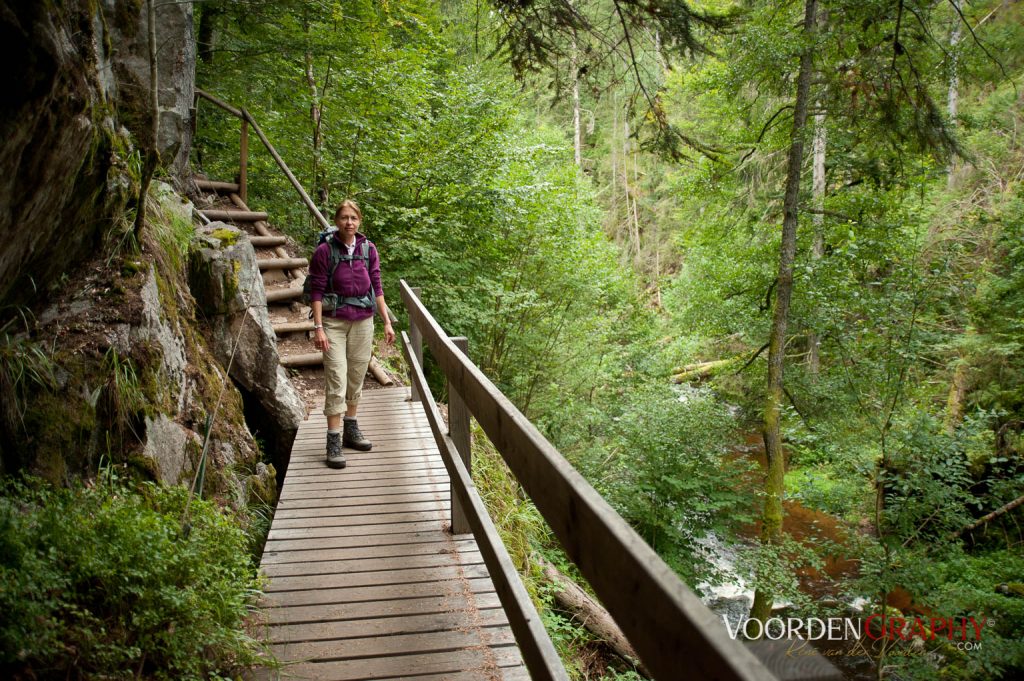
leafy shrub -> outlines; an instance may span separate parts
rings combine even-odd
[[[749,490],[753,464],[750,460],[727,456],[727,444],[737,424],[727,408],[708,394],[687,396],[685,401],[670,391],[656,388],[636,391],[616,425],[609,443],[615,455],[608,477],[614,481],[609,495],[614,505],[648,543],[691,585],[714,576],[698,541],[712,532],[728,535],[742,525],[753,521],[754,494]],[[586,472],[593,478],[600,472],[592,469]]]
[[[134,492],[113,482],[96,487],[57,491],[34,481],[27,484],[9,483],[0,500],[0,610],[6,614],[0,627],[0,672],[37,678],[66,678],[70,673],[86,678],[208,679],[218,677],[259,660],[260,644],[242,629],[253,599],[256,580],[243,530],[226,514],[211,503],[193,498],[190,531],[182,533],[181,521],[189,493],[183,488],[146,484]]]

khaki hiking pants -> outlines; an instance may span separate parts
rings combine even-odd
[[[358,404],[360,397],[364,378],[371,355],[374,329],[372,317],[356,322],[334,318],[325,317],[323,321],[325,333],[329,341],[330,349],[322,354],[325,373],[325,401],[324,414],[328,416],[344,413],[346,405]]]

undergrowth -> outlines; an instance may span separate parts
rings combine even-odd
[[[183,533],[181,520],[188,497],[187,489],[146,483],[133,491],[117,480],[108,468],[104,481],[91,487],[55,489],[38,480],[5,483],[0,494],[0,609],[5,615],[0,626],[0,675],[6,678],[167,679],[213,679],[234,677],[243,668],[267,661],[264,646],[245,631],[257,594],[258,581],[249,554],[246,534],[226,512],[208,501],[192,499],[190,532]]]
[[[555,598],[555,586],[545,579],[537,557],[541,555],[565,574],[586,587],[575,566],[565,557],[543,517],[526,495],[499,453],[480,428],[474,422],[473,443],[473,479],[503,542],[515,565],[570,678],[575,680],[592,679],[606,681],[638,681],[643,678],[631,670],[616,670],[613,665],[621,663],[611,660],[602,643],[573,616],[559,610]]]
[[[13,324],[21,318],[26,328],[30,326],[23,310],[22,315],[11,319],[0,328],[0,397],[3,404],[2,417],[7,428],[12,430],[16,427],[24,427],[25,406],[26,398],[31,391],[39,387],[47,388],[54,384],[55,366],[48,351],[42,344],[29,340],[26,336],[15,333]]]

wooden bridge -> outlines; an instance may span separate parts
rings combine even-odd
[[[374,443],[372,452],[346,452],[347,468],[335,471],[324,466],[326,418],[312,415],[299,429],[260,567],[268,579],[261,608],[271,646],[283,666],[256,672],[259,679],[530,679],[567,681],[568,676],[471,479],[470,419],[474,417],[655,679],[724,679],[767,681],[776,678],[746,645],[729,637],[722,623],[469,359],[464,339],[449,337],[419,300],[419,292],[403,283],[401,295],[411,327],[400,335],[412,387],[365,391],[359,414],[360,427]],[[328,224],[249,114],[200,91],[198,95],[241,119],[241,171],[235,183],[205,181],[201,188],[230,194],[233,210],[207,217],[256,225],[257,247],[280,248],[283,242],[267,231],[266,216],[245,206],[247,137],[251,125],[320,225]],[[281,251],[272,251],[273,269],[288,272],[283,285],[267,294],[268,303],[294,300],[305,262]],[[422,373],[424,342],[448,382],[448,422],[443,421]],[[782,660],[786,678],[835,678],[808,657],[798,663]],[[300,321],[274,325],[279,335],[306,332],[309,325]],[[288,366],[307,366],[319,358],[295,358]]]
[[[529,679],[476,541],[471,535],[451,535],[449,478],[422,408],[407,401],[409,389],[390,388],[365,392],[360,408],[360,427],[375,445],[370,453],[346,451],[347,467],[337,471],[324,467],[325,416],[312,416],[299,431],[262,561],[262,570],[269,579],[263,604],[274,652],[285,664],[280,678],[343,679],[395,678],[442,679]]]

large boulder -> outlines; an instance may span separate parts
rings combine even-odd
[[[164,185],[153,186],[153,208],[142,251],[128,251],[117,258],[99,251],[93,259],[69,271],[60,295],[50,296],[47,306],[10,329],[19,330],[14,340],[26,369],[16,385],[0,380],[0,472],[28,471],[59,483],[93,475],[105,465],[128,466],[135,474],[169,484],[191,484],[197,474],[201,453],[206,450],[204,491],[236,506],[274,502],[276,469],[268,464],[246,421],[247,403],[199,330],[203,323],[190,294],[185,266],[194,229],[191,222],[192,206]]]
[[[147,93],[149,80],[148,39],[145,30],[145,3],[138,0],[67,0],[58,3],[0,0],[0,40],[5,46],[5,69],[11,74],[0,91],[0,168],[0,243],[0,303],[28,304],[70,269],[96,251],[105,235],[120,224],[139,191],[129,160],[152,126]],[[186,178],[190,145],[195,53],[191,3],[157,2],[161,124],[158,143],[165,163],[179,181]]]
[[[285,461],[298,427],[306,415],[304,403],[279,362],[276,339],[267,311],[265,290],[253,247],[246,233],[225,223],[214,222],[198,230],[198,248],[193,249],[190,265],[190,286],[200,312],[207,317],[206,329],[212,350],[240,388],[254,400],[253,411],[268,419],[268,431],[278,463]]]

